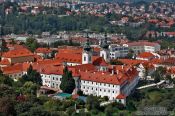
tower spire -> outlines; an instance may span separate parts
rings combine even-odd
[[[100,48],[107,49],[108,49],[109,46],[107,42],[108,37],[107,39],[107,33],[105,31],[104,39],[102,41],[100,46],[102,47]]]
[[[100,52],[100,56],[103,57],[106,62],[109,62],[110,60],[110,52],[108,48],[109,48],[109,44],[107,42],[108,37],[107,39],[107,34],[106,32],[103,39],[102,39],[100,47],[102,48]]]
[[[87,39],[83,47],[84,49],[84,51],[90,51],[91,49],[89,39],[88,32],[87,35]]]
[[[88,33],[87,34],[87,39],[85,43],[84,43],[82,57],[82,64],[88,64],[92,63],[92,54],[90,45]]]

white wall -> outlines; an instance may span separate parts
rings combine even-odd
[[[108,50],[104,50],[104,49],[100,51],[100,57],[103,57],[106,62],[109,62],[110,58],[110,52]]]
[[[88,64],[92,63],[92,54],[89,52],[83,52],[82,57],[82,64]]]
[[[91,94],[95,96],[102,96],[100,97],[108,96],[109,100],[113,100],[117,98],[116,97],[120,92],[120,86],[118,85],[116,85],[101,83],[89,81],[81,80],[81,90],[82,90],[84,94],[89,95]]]

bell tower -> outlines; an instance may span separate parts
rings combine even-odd
[[[87,32],[87,40],[84,45],[83,47],[82,60],[82,64],[91,64],[92,62],[92,53],[89,41],[89,37]]]
[[[100,53],[100,57],[103,57],[106,62],[109,62],[110,60],[110,54],[108,46],[109,48],[109,44],[107,42],[107,33],[105,33],[105,36],[103,40],[101,40],[100,45],[101,49]]]

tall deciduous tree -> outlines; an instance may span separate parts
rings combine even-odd
[[[66,93],[72,93],[75,88],[75,81],[72,76],[72,72],[68,70],[68,69],[66,66],[63,72],[62,79],[60,86],[61,90]]]

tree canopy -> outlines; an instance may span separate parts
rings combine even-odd
[[[66,93],[72,93],[75,88],[75,81],[72,76],[72,72],[68,70],[67,65],[64,69],[61,82],[60,87],[61,90]]]

